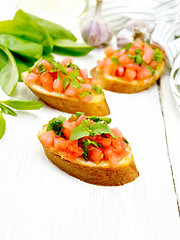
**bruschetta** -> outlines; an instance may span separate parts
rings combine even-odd
[[[88,117],[78,111],[76,114],[71,116],[68,120],[64,117],[60,116],[49,121],[38,133],[38,137],[44,149],[46,155],[51,162],[70,175],[88,183],[106,186],[116,186],[125,184],[134,181],[139,175],[138,171],[135,164],[129,143],[123,136],[122,132],[117,128],[109,128],[108,124],[111,122],[111,119],[106,117]]]
[[[107,90],[120,93],[134,93],[142,91],[152,86],[159,78],[163,72],[165,67],[165,53],[159,48],[155,46],[147,44],[139,40],[134,42],[127,45],[121,49],[117,50],[113,50],[111,46],[104,49],[106,55],[102,61],[100,60],[97,61],[97,66],[91,70],[91,76],[97,80],[101,87]]]
[[[39,60],[27,71],[22,73],[21,76],[24,82],[30,89],[30,90],[47,104],[52,107],[68,113],[74,113],[77,111],[82,111],[88,115],[93,115],[104,116],[110,113],[105,97],[103,90],[100,88],[94,79],[88,77],[88,73],[86,69],[81,69],[76,65],[72,63],[72,58],[66,57],[61,63],[53,61],[49,62],[44,59]]]

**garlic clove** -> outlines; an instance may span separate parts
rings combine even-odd
[[[130,30],[123,28],[125,29],[120,30],[117,36],[117,44],[118,48],[121,48],[130,43],[133,41],[133,34]]]
[[[145,28],[145,24],[143,20],[139,19],[133,19],[129,20],[125,25],[125,28],[128,30],[134,32],[132,31],[139,30],[139,31]]]

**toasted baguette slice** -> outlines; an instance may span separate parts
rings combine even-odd
[[[156,70],[154,75],[150,78],[144,80],[140,80],[128,81],[124,78],[122,77],[110,76],[104,73],[101,69],[97,68],[96,67],[91,70],[91,75],[94,79],[95,78],[102,88],[113,92],[122,93],[135,93],[140,92],[152,86],[159,78],[163,72],[165,67],[165,61],[162,61],[162,63],[159,63],[158,66],[157,70]]]
[[[96,164],[90,161],[86,161],[82,158],[78,158],[75,162],[70,161],[62,157],[62,152],[57,152],[52,148],[48,148],[43,146],[45,153],[48,159],[59,168],[70,175],[83,181],[89,183],[97,185],[108,186],[116,186],[123,185],[130,182],[134,181],[139,175],[139,173],[136,167],[131,150],[128,144],[128,153],[119,163],[118,167],[110,167],[108,162],[102,160],[100,164]],[[40,141],[40,136],[42,132],[46,130],[46,125],[38,132],[38,137]]]
[[[88,102],[81,102],[79,99],[71,97],[65,96],[64,94],[55,92],[50,92],[46,90],[43,86],[40,86],[36,84],[32,84],[28,85],[26,84],[33,93],[41,99],[48,105],[61,111],[69,113],[76,113],[77,111],[84,112],[84,114],[89,115],[105,116],[110,114],[110,111],[106,101],[104,93],[98,95],[94,95],[92,101]],[[28,73],[29,72],[23,72],[21,76],[23,80],[27,77]]]

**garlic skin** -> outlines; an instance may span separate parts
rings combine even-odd
[[[123,28],[125,29],[120,30],[117,36],[117,44],[118,48],[121,48],[132,42],[134,39],[133,40],[133,35],[131,31],[127,29]]]
[[[113,34],[112,30],[108,24],[104,22],[101,16],[102,0],[97,0],[96,10],[93,18],[81,24],[81,33],[83,38],[86,43],[90,45],[95,47],[99,46],[103,44],[107,44],[111,39],[113,35]]]
[[[145,24],[143,20],[139,19],[131,19],[133,20],[129,20],[125,25],[124,29],[120,30],[117,37],[117,46],[120,48],[135,40],[140,40],[144,42],[148,42],[150,40],[152,32],[153,32],[154,28],[153,26],[149,26]]]

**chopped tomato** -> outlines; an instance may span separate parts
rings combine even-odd
[[[27,85],[31,84],[36,83],[37,79],[38,81],[39,75],[35,73],[29,73],[25,79],[24,81]]]
[[[135,51],[137,48],[137,47],[133,45],[128,51],[128,54],[130,54],[134,56],[135,55],[136,55]]]
[[[126,146],[125,142],[121,139],[115,138],[117,139],[113,138],[115,139],[112,139],[112,143],[115,148],[120,152],[124,151],[125,149],[126,151]]]
[[[93,162],[97,164],[101,162],[104,156],[102,148],[98,147],[99,148],[90,145],[89,148],[88,155],[88,159]]]
[[[142,41],[138,40],[135,42],[134,41],[134,45],[136,48],[137,49],[143,50],[144,45],[145,45]]]
[[[64,151],[65,150],[68,143],[68,140],[65,139],[61,137],[55,137],[54,140],[54,147],[56,151],[60,151],[60,150]]]
[[[116,72],[116,74],[114,75],[119,76],[123,76],[124,72],[124,68],[122,66],[118,66]]]
[[[108,48],[107,46],[104,50],[104,52],[107,57],[111,57],[113,55],[114,51],[110,45]]]
[[[80,76],[81,77],[85,80],[88,79],[88,73],[87,69],[81,69],[79,70]]]
[[[97,60],[97,67],[101,69],[102,69],[104,64],[103,65],[103,61],[99,60]]]
[[[49,62],[44,59],[41,61],[41,62],[47,71],[51,71],[52,70],[52,66]]]
[[[63,81],[62,80],[56,79],[55,79],[53,83],[53,87],[55,91],[61,93],[63,90],[63,83],[62,85]]]
[[[53,80],[57,79],[57,72],[49,72],[49,73],[53,79]],[[59,74],[61,75],[60,72]],[[58,70],[58,72],[59,72],[59,71]]]
[[[144,53],[143,58],[144,62],[148,64],[150,63],[153,57],[154,53],[154,50],[150,47],[152,46],[146,45],[145,45],[144,49]]]
[[[85,97],[80,97],[80,99],[79,97],[80,101],[84,102],[88,102],[92,101],[93,97],[92,95],[92,94]]]
[[[81,86],[82,87],[77,90],[79,94],[80,93],[81,93],[88,90],[91,91],[92,87],[90,84],[80,84]]]
[[[91,85],[92,86],[96,84],[96,80],[93,78],[88,78],[86,81],[86,83]]]
[[[78,125],[84,120],[86,119],[86,116],[82,114],[77,120],[76,123]]]
[[[56,135],[55,134],[53,130],[51,131],[47,131],[43,132],[40,136],[40,140],[44,146],[49,148],[54,146],[54,139]]]
[[[71,135],[72,130],[76,127],[76,122],[63,121],[63,130],[62,131],[65,136],[65,137],[69,139]]]
[[[54,90],[53,87],[53,79],[49,73],[47,72],[43,72],[40,76],[40,80],[45,89],[50,92]]]
[[[150,68],[149,70],[146,66],[142,65],[141,67],[141,71],[137,74],[137,79],[140,80],[144,80],[151,77],[152,75],[152,71],[151,73]]]
[[[132,63],[132,59],[131,59],[126,55],[121,55],[123,56],[119,57],[119,64],[123,66],[124,67],[126,67],[127,64]]]
[[[141,71],[141,67],[136,63],[129,63],[131,64],[127,64],[126,68],[129,69],[136,70],[134,71],[140,72]]]
[[[69,84],[67,88],[65,89],[64,94],[69,97],[76,97],[77,95],[77,88],[74,87]]]
[[[76,161],[77,158],[81,156],[82,156],[83,152],[83,149],[79,147],[76,148],[72,151],[68,151],[63,153],[63,157],[68,160],[73,162]]]
[[[123,135],[121,131],[117,128],[111,128],[111,131],[114,136],[120,139],[124,136]]]
[[[103,146],[105,148],[106,148],[111,145],[111,141],[113,141],[109,138],[100,137],[98,141],[97,142]]]
[[[156,61],[151,61],[151,63],[149,65],[155,70],[158,64]]]
[[[136,77],[136,71],[131,69],[128,69],[128,67],[125,71],[124,77],[129,81],[133,81]]]
[[[111,167],[115,167],[118,166],[119,162],[118,151],[111,146],[110,146],[104,150],[104,152],[105,156],[109,163]]]
[[[126,51],[127,50],[123,49],[119,51],[117,50],[118,51],[114,51],[113,56],[115,57],[119,57],[123,55],[123,53],[124,55]]]
[[[72,150],[78,147],[78,140],[76,139],[77,140],[69,141],[68,142],[67,147],[69,150],[74,151]]]
[[[72,63],[73,59],[72,61],[72,58],[68,57],[65,57],[61,62],[61,64],[65,67],[66,67],[68,63]]]
[[[35,67],[32,72],[33,73],[39,74],[39,71],[37,67]]]
[[[116,72],[118,66],[114,64],[111,60],[112,59],[106,59],[104,65],[104,72],[109,75],[114,76]]]

